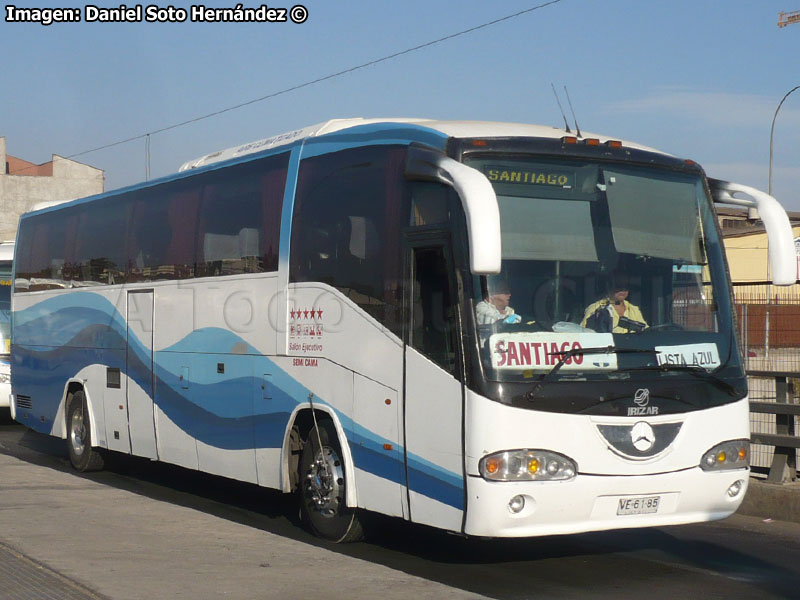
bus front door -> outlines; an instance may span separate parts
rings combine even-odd
[[[432,239],[428,236],[407,236],[406,273],[407,288],[405,305],[407,329],[405,350],[404,407],[405,459],[411,521],[457,531],[461,531],[465,500],[463,448],[463,388],[460,377],[457,308],[454,275],[448,241]]]
[[[126,371],[128,377],[127,394],[128,422],[132,454],[153,459],[158,459],[155,430],[153,398],[153,381],[153,329],[154,295],[152,290],[128,291],[127,302],[127,320]]]

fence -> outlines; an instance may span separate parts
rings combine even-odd
[[[769,470],[769,479],[775,481],[794,480],[797,476],[796,452],[800,438],[794,437],[800,430],[800,320],[800,285],[778,287],[765,282],[742,284],[734,284],[734,290],[740,342],[747,372],[751,407],[751,463],[756,470]]]
[[[797,402],[796,394],[800,384],[800,373],[785,373],[765,371],[748,371],[748,378],[750,385],[753,380],[769,381],[774,389],[774,393],[764,398],[756,398],[752,386],[750,394],[751,436],[751,461],[756,469],[769,465],[768,481],[779,483],[797,480],[797,450],[800,446],[800,437],[796,437],[796,433],[800,431],[797,421],[800,416],[800,406]]]

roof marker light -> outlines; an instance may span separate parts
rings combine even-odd
[[[618,140],[607,140],[606,145],[612,148],[621,148],[622,146],[622,142]]]
[[[573,136],[565,136],[561,138],[562,143],[565,144],[577,144],[577,138]]]
[[[590,138],[585,140],[585,144],[588,146],[598,146],[601,144],[600,143],[599,139],[594,138]]]
[[[487,141],[485,140],[473,140],[472,142],[472,146],[483,147],[487,146]]]

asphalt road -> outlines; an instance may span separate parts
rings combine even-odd
[[[298,521],[294,499],[279,493],[175,467],[121,456],[105,471],[84,476],[71,471],[61,442],[29,431],[11,421],[0,408],[0,453],[20,459],[28,468],[45,467],[74,482],[87,483],[136,497],[145,510],[183,507],[215,517],[222,525],[218,536],[225,536],[224,524],[263,536],[276,536],[321,556],[348,557],[391,570],[377,571],[411,576],[426,581],[437,590],[448,590],[447,597],[534,598],[720,598],[800,598],[800,525],[739,516],[718,523],[518,540],[479,540],[462,538],[394,519],[374,518],[369,522],[370,537],[367,542],[345,545],[328,544],[311,537]],[[320,558],[308,575],[324,581],[349,576],[341,567],[334,569],[333,560]],[[362,592],[374,587],[370,596],[401,597],[402,589],[381,589],[372,582],[350,597],[362,597]],[[320,588],[320,595],[328,600],[334,596]],[[82,583],[91,587],[93,583],[83,576]],[[420,593],[408,588],[409,595],[419,597]],[[35,560],[47,562],[42,556],[31,556]],[[0,544],[5,534],[0,528]]]

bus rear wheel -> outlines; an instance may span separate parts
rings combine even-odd
[[[333,423],[329,420],[321,420],[310,432],[302,452],[300,464],[300,488],[301,510],[305,521],[314,534],[320,537],[339,543],[358,541],[364,537],[363,527],[355,510],[346,506],[345,500],[348,481],[343,462],[341,449]]]
[[[84,391],[75,391],[69,400],[67,410],[67,442],[70,461],[74,468],[81,472],[94,471],[102,469],[104,463],[103,456],[92,445],[92,435],[90,421]]]

